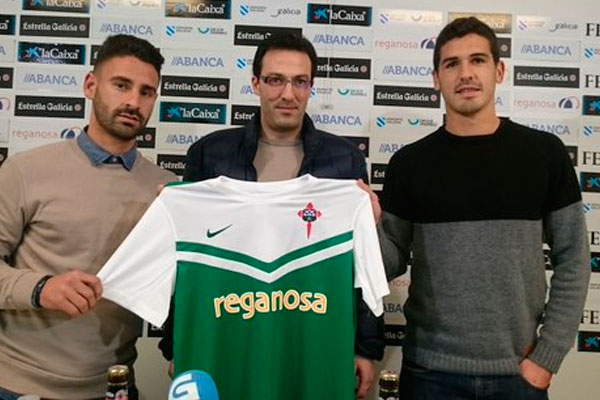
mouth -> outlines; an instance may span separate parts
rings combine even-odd
[[[117,116],[121,121],[123,124],[128,125],[135,125],[140,123],[141,119],[139,116],[134,114],[121,112],[117,114]]]
[[[464,86],[458,87],[455,91],[455,93],[460,94],[466,96],[471,96],[481,91],[481,87],[475,86],[469,85],[471,86]]]
[[[279,105],[275,107],[275,109],[284,114],[290,114],[294,113],[298,111],[298,107],[294,105]]]

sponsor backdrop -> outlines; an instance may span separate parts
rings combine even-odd
[[[318,127],[348,137],[369,159],[371,183],[380,190],[389,157],[403,146],[427,134],[443,123],[443,101],[432,85],[432,54],[437,34],[446,22],[461,16],[476,15],[488,23],[500,37],[502,58],[508,67],[505,82],[498,87],[495,103],[499,114],[560,137],[568,147],[580,178],[592,252],[592,279],[578,337],[551,391],[555,399],[597,399],[600,385],[591,375],[600,365],[600,159],[600,6],[585,0],[536,2],[482,2],[474,6],[468,1],[362,1],[352,0],[329,3],[288,0],[2,0],[0,11],[0,164],[13,154],[53,142],[73,139],[81,132],[90,113],[90,103],[82,95],[82,81],[94,62],[98,46],[109,34],[128,33],[147,39],[160,48],[166,60],[157,104],[147,129],[137,138],[141,152],[162,167],[181,174],[185,166],[185,151],[192,143],[213,130],[246,123],[257,111],[258,101],[250,86],[252,58],[257,44],[276,31],[302,32],[316,47],[319,55],[318,70],[308,112]],[[165,365],[155,348],[160,329],[146,326],[136,372],[143,399],[162,399],[168,383]],[[385,301],[388,349],[382,367],[399,369],[405,321],[402,309],[410,279],[408,275],[391,282],[393,293]],[[548,264],[548,278],[553,272]]]

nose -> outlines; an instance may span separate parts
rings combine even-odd
[[[473,72],[470,63],[466,62],[462,62],[461,64],[460,62],[460,67],[459,71],[461,79],[468,80],[472,78],[473,76]]]
[[[292,83],[289,79],[287,82],[286,81],[282,90],[281,97],[284,99],[293,99],[294,97],[294,91]]]
[[[125,102],[125,103],[128,107],[133,109],[137,109],[140,107],[141,99],[141,95],[138,91],[134,90],[131,90]]]

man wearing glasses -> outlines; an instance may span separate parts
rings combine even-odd
[[[305,38],[290,34],[274,34],[259,45],[254,57],[252,84],[254,92],[260,97],[260,112],[244,127],[223,130],[209,134],[192,145],[188,151],[183,181],[199,181],[223,175],[236,179],[248,181],[277,181],[291,179],[304,174],[310,174],[318,178],[361,179],[367,181],[366,161],[363,155],[353,144],[341,137],[315,129],[311,120],[305,113],[317,67],[317,57],[313,45]],[[357,306],[357,325],[355,353],[355,364],[358,381],[357,398],[365,397],[373,381],[376,370],[373,360],[382,358],[384,346],[383,335],[383,319],[375,317],[362,301]],[[165,336],[160,345],[166,359],[172,359],[173,307],[165,326]]]

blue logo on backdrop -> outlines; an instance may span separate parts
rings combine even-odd
[[[422,41],[420,45],[422,49],[428,49],[432,50],[435,48],[436,38],[427,38]]]
[[[386,117],[382,116],[380,116],[376,118],[376,125],[381,128],[381,127],[385,127],[387,124]]]
[[[573,96],[569,96],[561,99],[558,104],[559,108],[566,109],[578,109],[580,105],[579,99],[578,98]]]
[[[160,122],[175,122],[182,123],[187,122],[196,123],[219,124],[224,124],[226,119],[226,106],[222,104],[185,103],[173,102],[161,102],[160,107]]]
[[[215,57],[211,56],[207,57],[193,56],[176,56],[172,58],[171,66],[186,67],[209,67],[213,68],[218,67],[224,68],[224,63],[222,57]]]

